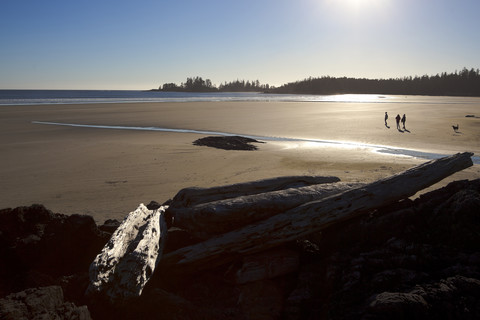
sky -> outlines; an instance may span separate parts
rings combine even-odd
[[[480,67],[480,0],[185,0],[165,1],[161,0],[0,0],[0,89],[106,89],[132,90],[157,88],[164,83],[182,83],[189,77],[199,76],[211,80],[214,85],[237,80],[258,80],[262,83],[276,86],[310,77],[325,76],[367,78],[391,78],[439,73]]]

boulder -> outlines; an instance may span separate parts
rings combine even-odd
[[[308,251],[301,254],[301,265],[296,285],[285,302],[284,316],[288,319],[306,318],[331,319],[403,319],[477,319],[480,315],[480,294],[478,287],[480,276],[480,251],[478,247],[480,231],[480,211],[475,208],[480,202],[480,179],[470,181],[455,181],[443,188],[424,194],[414,201],[403,201],[397,205],[374,210],[367,216],[334,226],[323,231],[321,235],[313,235],[308,238],[317,248],[312,252],[312,246],[308,246]]]
[[[228,150],[244,150],[248,151],[257,150],[257,146],[256,146],[251,143],[265,143],[251,138],[239,136],[210,136],[198,139],[193,142],[193,145],[213,147],[214,148]]]
[[[108,240],[109,235],[99,230],[91,216],[81,215],[71,215],[55,214],[41,205],[32,205],[28,207],[9,208],[0,210],[0,271],[0,295],[23,290],[29,287],[53,285],[55,278],[69,275],[87,270],[91,262]]]
[[[472,319],[480,314],[480,307],[478,303],[478,298],[480,295],[480,280],[458,276],[445,279],[433,284],[417,285],[414,289],[409,292],[384,292],[375,296],[369,305],[367,318],[392,319]]]
[[[107,219],[103,224],[98,227],[99,229],[108,233],[113,234],[114,231],[120,226],[121,222],[115,219]]]
[[[299,267],[299,253],[290,249],[284,248],[276,248],[265,252],[244,256],[239,263],[232,264],[228,271],[225,274],[225,278],[237,284],[244,284],[249,282],[253,282],[261,280],[270,279],[291,273],[297,271]]]
[[[61,286],[48,286],[50,287],[31,288],[21,292],[11,294],[0,300],[0,318],[6,320],[29,319],[41,319],[90,320],[91,317],[87,306],[81,306],[77,307],[74,303],[64,301],[63,292]]]

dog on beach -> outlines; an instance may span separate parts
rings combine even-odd
[[[456,132],[458,131],[459,127],[458,123],[455,127],[455,125],[452,125],[453,130]]]

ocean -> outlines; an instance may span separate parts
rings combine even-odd
[[[153,102],[194,102],[217,101],[270,101],[303,102],[341,102],[345,103],[352,102],[364,102],[373,103],[390,102],[400,99],[394,96],[348,94],[340,95],[313,95],[291,94],[271,94],[255,92],[217,92],[213,93],[181,92],[144,91],[126,90],[0,90],[0,105],[29,105],[52,104],[74,104],[107,103],[130,103]]]
[[[467,103],[478,104],[479,98],[469,97],[398,96],[392,95],[368,94],[311,95],[305,94],[273,94],[257,92],[216,92],[212,93],[147,91],[133,90],[4,90],[0,90],[0,105],[33,105],[56,104],[129,103],[156,102],[198,102],[221,101],[247,101],[270,102],[327,102],[350,103],[409,103],[432,104],[448,104]]]

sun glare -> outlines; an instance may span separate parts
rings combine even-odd
[[[367,7],[378,6],[385,2],[385,0],[336,0],[335,2],[346,7],[355,7],[353,8]]]
[[[374,13],[379,11],[385,9],[390,0],[325,0],[324,4],[330,9],[335,11],[339,11],[345,14],[353,15],[357,14],[358,15],[366,16],[370,13]]]

